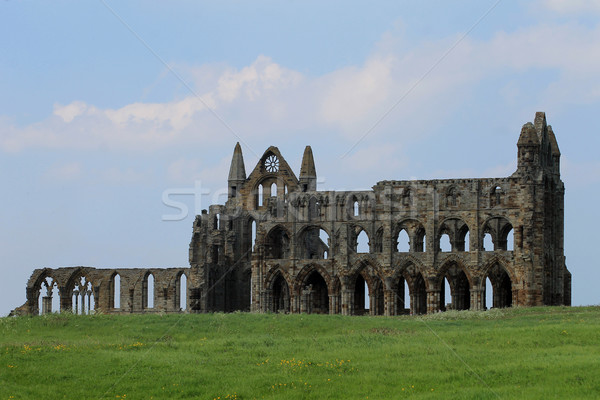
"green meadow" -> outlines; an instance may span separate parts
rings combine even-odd
[[[234,313],[170,315],[100,315],[82,316],[59,314],[36,317],[0,318],[0,399],[389,399],[499,399],[600,398],[600,307],[498,309],[485,312],[454,311],[419,317],[363,317]]]

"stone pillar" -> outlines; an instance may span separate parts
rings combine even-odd
[[[43,315],[50,314],[52,311],[52,296],[43,296],[42,299],[42,313]]]
[[[480,288],[475,288],[471,290],[470,295],[471,296],[470,303],[470,309],[476,311],[480,311],[485,310],[485,295],[484,297],[485,290]]]
[[[385,291],[384,289],[384,315],[387,316],[393,316],[396,314],[395,311],[396,309],[395,294],[393,290],[386,289]]]
[[[439,311],[440,299],[440,290],[427,290],[427,314],[434,313],[438,311]]]
[[[341,314],[344,315],[352,315],[351,312],[351,298],[352,292],[348,290],[342,290],[341,293]]]
[[[74,314],[79,314],[79,290],[75,289],[74,291],[73,289],[73,295],[75,299],[74,310]]]

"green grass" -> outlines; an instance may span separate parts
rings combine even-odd
[[[185,398],[208,399],[399,399],[407,398],[500,399],[600,398],[600,307],[575,307],[570,308],[522,308],[484,312],[449,312],[422,317],[353,317],[313,315],[235,314],[92,316],[55,315],[39,317],[0,318],[0,399],[170,399]]]

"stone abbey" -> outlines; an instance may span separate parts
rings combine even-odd
[[[228,179],[228,201],[223,205],[212,205],[195,218],[189,252],[190,266],[185,268],[98,269],[90,267],[36,268],[27,284],[27,302],[13,314],[37,314],[58,311],[117,313],[250,311],[269,312],[392,315],[429,313],[453,309],[483,310],[490,301],[493,307],[553,305],[571,305],[571,275],[566,267],[563,245],[564,219],[564,186],[560,176],[560,153],[555,136],[543,112],[537,112],[534,121],[523,125],[517,144],[517,169],[511,176],[501,178],[380,181],[367,191],[318,191],[316,170],[311,148],[306,146],[298,178],[275,146],[268,149],[247,176],[240,144],[235,146]],[[451,302],[445,301],[449,290]]]

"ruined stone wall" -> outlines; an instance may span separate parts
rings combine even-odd
[[[41,288],[57,286],[62,310],[79,309],[73,305],[74,293],[94,294],[95,309],[107,313],[176,312],[199,312],[249,310],[260,312],[292,312],[388,315],[419,314],[449,309],[485,310],[487,296],[494,307],[550,305],[571,305],[571,277],[564,258],[564,186],[560,178],[560,152],[551,126],[547,125],[544,113],[537,113],[534,122],[525,124],[518,139],[517,170],[510,177],[496,178],[401,181],[383,180],[367,191],[317,191],[317,175],[311,148],[306,146],[298,179],[276,147],[270,147],[247,177],[240,145],[235,148],[229,175],[229,198],[225,205],[212,205],[195,218],[189,252],[190,268],[104,270],[82,267],[35,270],[27,286],[27,303],[16,312],[34,314],[49,311],[49,300]],[[151,273],[154,278],[153,308],[148,306],[148,277]],[[117,273],[120,278],[120,307],[115,307],[115,279]],[[185,290],[181,288],[182,273],[187,283]],[[486,279],[491,284],[492,294],[486,288]],[[447,289],[450,293],[450,303],[445,301]],[[185,295],[185,308],[179,305]]]

